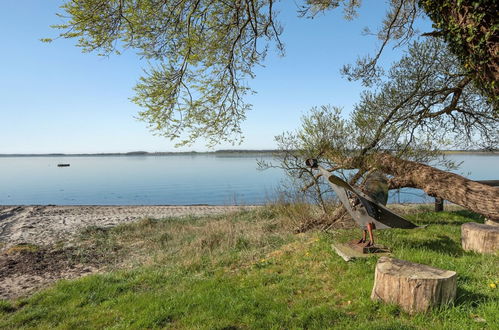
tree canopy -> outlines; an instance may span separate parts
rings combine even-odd
[[[280,38],[282,32],[275,10],[278,0],[248,0],[226,1],[184,0],[173,1],[145,0],[73,0],[62,5],[64,23],[55,27],[62,30],[61,37],[76,38],[80,47],[86,52],[96,51],[103,55],[118,53],[124,48],[135,49],[139,55],[152,63],[135,88],[136,96],[132,99],[143,108],[140,117],[157,133],[186,144],[202,137],[206,138],[213,145],[222,140],[237,141],[241,134],[240,124],[250,106],[245,101],[245,95],[252,92],[247,83],[254,75],[255,66],[262,63],[270,46],[283,54],[284,48]],[[377,53],[360,58],[355,65],[345,67],[343,71],[351,79],[361,79],[367,87],[376,82],[380,72],[377,62],[387,44],[394,41],[396,47],[405,44],[417,35],[414,25],[417,18],[428,13],[435,23],[437,30],[430,33],[443,36],[461,63],[467,77],[460,76],[463,86],[451,86],[460,89],[473,80],[493,105],[497,99],[497,14],[495,1],[444,1],[441,6],[422,0],[392,0],[377,35],[383,41]],[[343,8],[346,18],[354,18],[361,0],[303,0],[299,11],[304,16],[311,17],[330,9]],[[440,114],[450,114],[460,110],[452,104],[441,109]],[[447,19],[456,15],[471,19],[463,27],[459,21]],[[488,115],[497,118],[497,108],[489,110]],[[449,90],[448,94],[458,100],[460,95]],[[438,112],[432,112],[431,119],[436,120]],[[462,113],[457,113],[456,118],[463,118]]]
[[[221,140],[237,139],[240,134],[240,124],[249,108],[243,97],[250,92],[246,80],[252,77],[255,65],[262,62],[267,52],[268,41],[272,41],[281,52],[283,48],[279,38],[281,29],[274,20],[273,0],[222,1],[181,0],[177,1],[139,0],[80,0],[66,2],[62,7],[68,22],[55,27],[64,30],[61,37],[78,39],[78,46],[86,52],[96,51],[103,55],[108,55],[123,48],[134,48],[139,55],[151,61],[151,65],[135,88],[137,94],[132,100],[145,109],[139,116],[153,129],[169,138],[187,143],[204,136],[213,144]]]
[[[499,2],[492,0],[451,0],[439,1],[421,0],[419,3],[432,20],[436,30],[430,34],[442,37],[448,44],[453,52],[459,58],[461,63],[482,91],[497,108],[499,103]]]

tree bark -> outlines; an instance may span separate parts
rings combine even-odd
[[[394,176],[395,181],[402,183],[404,187],[411,187],[421,189],[431,196],[438,197],[459,205],[493,220],[499,220],[499,187],[493,187],[470,180],[456,174],[440,170],[430,166],[411,161],[400,159],[386,153],[372,155],[370,162],[372,166],[378,167],[381,171]]]

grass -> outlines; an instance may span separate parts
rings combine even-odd
[[[463,211],[437,213],[425,212],[407,216],[419,224],[431,224],[427,228],[412,230],[386,230],[377,232],[380,243],[391,246],[394,257],[456,271],[458,275],[458,291],[455,303],[426,313],[408,315],[395,306],[371,301],[369,297],[374,277],[375,257],[347,263],[331,251],[332,241],[344,241],[360,236],[360,230],[340,230],[328,233],[291,234],[289,216],[284,217],[274,208],[265,209],[212,218],[147,220],[110,229],[89,228],[84,232],[78,244],[83,260],[88,251],[104,256],[110,265],[108,272],[71,281],[60,281],[54,286],[27,298],[14,301],[0,301],[0,328],[181,328],[214,329],[263,328],[288,329],[296,328],[425,329],[499,329],[499,290],[489,285],[499,280],[499,256],[477,254],[463,251],[460,246],[460,224],[478,220],[474,214]]]

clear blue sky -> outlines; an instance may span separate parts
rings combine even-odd
[[[174,149],[174,143],[164,138],[153,136],[144,123],[133,118],[140,109],[128,100],[133,94],[132,90],[145,65],[130,49],[122,55],[103,58],[93,54],[82,54],[72,40],[57,40],[50,44],[40,43],[39,38],[53,37],[58,33],[48,26],[59,22],[55,14],[63,1],[17,0],[0,2],[0,32],[2,49],[0,55],[0,153],[45,153],[124,152],[137,150],[164,151],[207,150],[203,142],[179,149]],[[361,35],[362,28],[369,25],[373,30],[380,24],[386,8],[383,1],[366,1],[357,20],[345,22],[340,11],[329,12],[312,20],[297,17],[295,1],[283,1],[279,6],[279,17],[285,29],[282,38],[286,45],[286,56],[282,58],[271,52],[264,68],[258,68],[256,78],[249,83],[258,93],[247,100],[254,105],[243,126],[245,142],[236,148],[247,149],[275,149],[273,137],[281,132],[298,128],[300,117],[311,107],[326,104],[341,106],[348,112],[356,102],[362,87],[357,83],[348,82],[339,75],[342,64],[351,63],[359,56],[373,50],[377,44],[376,38]],[[384,58],[385,64],[396,59],[398,54],[387,52]],[[228,144],[215,147],[215,149],[234,148]]]

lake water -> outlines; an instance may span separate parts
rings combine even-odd
[[[278,188],[284,176],[282,171],[275,169],[261,171],[257,169],[256,159],[263,156],[251,155],[232,155],[203,154],[199,155],[145,156],[86,156],[0,157],[0,205],[45,205],[49,204],[64,205],[180,205],[203,204],[215,205],[252,204],[262,204],[274,199]],[[463,154],[449,155],[451,160],[464,161],[458,173],[477,180],[499,179],[499,155]],[[423,202],[433,200],[416,190],[406,189],[399,193],[395,191],[391,193],[390,202]],[[71,167],[57,167],[57,163],[70,163]],[[269,156],[262,157],[271,160]]]

